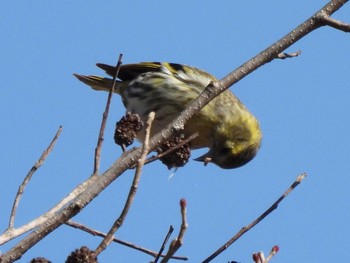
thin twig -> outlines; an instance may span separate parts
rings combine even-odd
[[[298,50],[298,51],[291,53],[279,53],[277,57],[279,59],[283,59],[296,57],[298,56],[302,53],[301,50]]]
[[[333,18],[329,16],[324,14],[325,13],[319,13],[317,17],[320,21],[326,25],[345,32],[350,32],[350,24],[348,24],[339,20]]]
[[[94,236],[97,236],[105,238],[107,234],[97,230],[91,228],[79,223],[72,220],[68,220],[65,224],[69,226],[74,228],[79,229],[90,234]],[[139,251],[149,255],[153,257],[155,257],[159,254],[157,252],[147,249],[129,242],[125,241],[115,238],[113,238],[113,242],[117,243],[122,245]],[[171,258],[173,259],[180,260],[188,260],[188,258],[187,257],[179,256],[175,256]],[[161,255],[159,256],[163,257],[166,255]]]
[[[125,150],[127,150],[125,145],[123,144],[120,145],[120,146],[123,153],[127,151]]]
[[[164,251],[166,244],[168,241],[174,229],[174,228],[171,224],[168,231],[168,232],[166,236],[158,253],[158,254],[153,262],[153,263],[157,263],[162,254],[163,250]]]
[[[327,15],[331,15],[342,7],[349,0],[333,0],[329,2],[313,15],[280,39],[240,66],[222,79],[214,86],[218,87],[213,91],[210,89],[205,89],[174,121],[170,123],[161,131],[152,137],[150,144],[150,149],[153,150],[160,144],[170,138],[173,133],[173,127],[182,127],[192,116],[200,111],[208,103],[231,86],[240,81],[254,71],[259,68],[275,59],[278,54],[282,52],[302,38],[324,25],[317,20],[316,15],[321,12]],[[140,158],[141,154],[141,149],[139,148],[131,153],[124,155],[113,163],[111,167],[103,174],[103,177],[98,177],[94,183],[90,188],[82,193],[71,203],[56,213],[45,218],[41,225],[37,225],[37,229],[18,242],[2,255],[2,259],[4,262],[21,258],[23,254],[45,237],[52,232],[69,219],[76,215],[80,210],[85,208],[89,203],[122,174]],[[0,241],[7,242],[7,233],[0,236]]]
[[[264,263],[269,263],[270,261],[273,257],[274,256],[278,253],[279,249],[279,248],[276,244],[271,250],[267,258],[266,257],[266,262]]]
[[[279,249],[279,247],[278,246],[274,246],[271,250],[267,258],[266,256],[266,259],[264,253],[260,251],[260,252],[253,253],[253,261],[256,263],[269,263],[273,257],[274,256],[278,253]]]
[[[306,176],[306,173],[302,173],[304,174],[299,175],[290,187],[278,198],[276,202],[275,202],[262,214],[251,223],[243,228],[227,242],[216,251],[213,254],[203,261],[203,263],[208,263],[225,250],[230,246],[243,235],[251,229],[261,221],[268,215],[277,208],[280,202],[292,191],[297,187]]]
[[[253,253],[252,257],[254,262],[257,263],[265,263],[265,257],[264,253],[260,251],[260,252]]]
[[[100,159],[102,147],[102,145],[104,138],[104,133],[108,116],[110,106],[112,98],[113,93],[115,89],[116,81],[116,79],[118,75],[120,67],[122,63],[122,54],[120,54],[118,60],[115,73],[113,77],[113,84],[110,89],[108,96],[104,113],[102,119],[98,138],[97,145],[95,149],[94,166],[93,176],[97,176],[99,171],[100,165]]]
[[[185,199],[181,199],[180,202],[181,214],[182,222],[180,230],[178,235],[177,238],[172,241],[169,247],[169,249],[166,255],[162,260],[161,263],[165,263],[169,261],[180,247],[182,246],[183,242],[183,238],[188,226],[186,216],[186,210],[187,202]]]
[[[97,177],[91,177],[73,189],[67,196],[62,199],[56,204],[48,211],[38,217],[27,223],[17,228],[7,229],[4,233],[0,235],[0,245],[1,245],[27,232],[42,225],[46,222],[48,218],[51,218],[57,214],[61,209],[65,207],[90,186],[96,182]]]
[[[146,132],[144,141],[142,147],[142,153],[140,159],[139,157],[134,177],[125,205],[121,214],[117,220],[114,223],[107,235],[98,246],[95,251],[96,256],[98,255],[112,242],[115,232],[121,227],[135,197],[141,175],[142,169],[146,158],[149,151],[149,142],[151,126],[155,116],[155,112],[151,112],[148,117],[145,130]]]
[[[47,157],[53,149],[56,142],[62,131],[63,127],[61,126],[60,126],[51,142],[47,148],[42,154],[38,160],[31,169],[28,173],[24,179],[17,192],[13,205],[10,217],[8,229],[9,230],[13,229],[14,225],[15,218],[18,206],[23,193],[24,193],[25,188],[31,179],[33,175],[41,166],[44,162]]]

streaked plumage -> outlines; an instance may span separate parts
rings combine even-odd
[[[139,114],[142,119],[146,119],[149,112],[156,111],[156,118],[152,127],[152,134],[157,133],[175,118],[190,102],[196,98],[211,81],[216,81],[215,77],[206,72],[196,68],[172,63],[145,62],[141,63],[121,65],[115,92],[120,94],[127,111]],[[223,168],[235,168],[243,165],[251,160],[256,154],[260,147],[262,136],[258,121],[246,108],[228,89],[212,101],[186,123],[184,130],[186,137],[198,131],[199,136],[190,143],[192,149],[209,147],[208,153],[197,159],[206,163],[212,162]],[[109,91],[112,84],[112,79],[95,76],[85,76],[74,74],[78,79],[97,90]],[[116,67],[103,64],[96,64],[112,77]],[[139,139],[143,137],[141,132]]]

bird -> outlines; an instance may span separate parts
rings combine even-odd
[[[175,63],[163,62],[140,62],[142,63],[124,64],[120,66],[115,86],[114,92],[120,95],[127,112],[137,113],[143,121],[147,120],[148,114],[152,111],[156,112],[151,131],[151,136],[159,132],[175,119],[211,82],[216,82],[217,78],[203,70],[190,66]],[[183,135],[188,136],[198,132],[197,137],[190,142],[190,149],[209,148],[207,153],[195,159],[205,164],[212,163],[224,169],[229,169],[241,167],[253,159],[261,147],[262,133],[259,122],[256,118],[230,90],[226,90],[206,105],[183,126]],[[113,79],[109,77],[103,77],[92,75],[85,75],[75,74],[73,75],[96,91],[109,91],[113,83]],[[98,67],[105,71],[108,76],[115,76],[116,67],[100,63],[96,63]],[[142,141],[145,132],[140,132],[137,138]]]

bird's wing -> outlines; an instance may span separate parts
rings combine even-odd
[[[132,64],[127,64],[121,65],[118,75],[118,78],[122,80],[123,81],[130,81],[134,79],[138,76],[143,73],[150,72],[157,72],[161,71],[161,63],[155,62],[142,62],[144,63]],[[96,65],[100,68],[104,70],[108,75],[113,76],[114,76],[117,67],[101,63],[97,63]]]
[[[184,81],[197,82],[202,83],[205,87],[211,81],[216,81],[216,78],[210,74],[202,70],[189,66],[174,63],[160,62],[140,62],[142,63],[129,64],[121,65],[118,76],[122,81],[130,81],[138,77],[140,74],[148,72],[161,72],[167,74],[172,75],[180,80]],[[109,76],[114,76],[116,69],[116,67],[106,64],[98,63],[97,66],[105,71]]]

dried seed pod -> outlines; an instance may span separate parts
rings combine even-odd
[[[127,115],[122,117],[120,121],[116,123],[116,127],[114,135],[115,144],[127,146],[131,145],[136,137],[138,132],[142,129],[143,125],[143,123],[140,118],[138,114],[134,114],[134,113],[129,112],[126,114]]]
[[[87,247],[85,246],[80,247],[82,248],[77,249],[68,256],[66,261],[64,262],[67,263],[98,263],[97,258],[95,255],[95,253]]]
[[[47,259],[42,257],[37,257],[39,258],[34,258],[29,262],[32,263],[50,263],[52,262]],[[0,261],[1,263],[1,259]]]
[[[169,170],[174,167],[181,167],[185,165],[188,161],[190,157],[191,154],[190,147],[189,143],[187,143],[174,150],[163,156],[160,159],[164,165],[165,164],[168,168]],[[183,140],[183,136],[179,135],[181,136],[177,136],[173,137],[166,142],[164,144],[157,148],[157,153],[160,154],[165,152],[175,147],[180,144]]]

